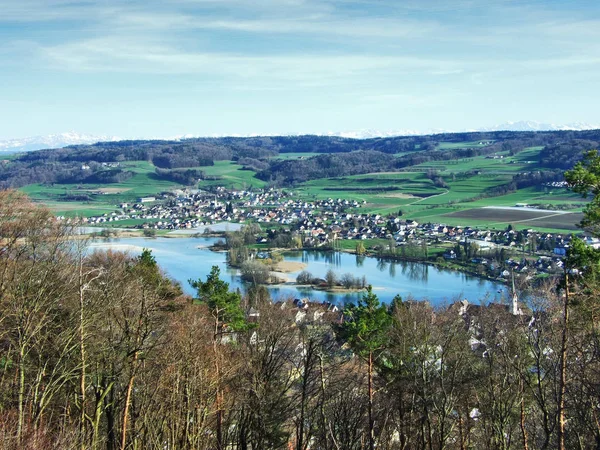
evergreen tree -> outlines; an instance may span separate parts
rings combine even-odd
[[[224,391],[221,370],[219,344],[223,343],[222,338],[224,334],[243,330],[247,328],[247,324],[244,312],[241,306],[241,296],[239,292],[230,292],[228,283],[220,279],[220,270],[218,266],[213,266],[205,282],[198,280],[190,280],[190,284],[197,292],[197,300],[201,303],[207,305],[214,320],[213,349],[215,364],[215,374],[217,382],[216,395],[216,444],[218,450],[223,450],[225,447],[223,435],[224,402]]]
[[[229,291],[229,284],[220,279],[220,270],[218,266],[213,266],[205,282],[198,280],[190,280],[190,284],[197,292],[197,300],[201,303],[207,305],[215,321],[215,340],[225,331],[243,331],[247,325],[241,303],[241,294]]]
[[[369,441],[369,448],[373,450],[375,446],[373,404],[374,391],[373,386],[373,378],[375,362],[386,347],[388,339],[388,332],[392,323],[392,319],[386,306],[381,304],[378,298],[372,291],[372,286],[368,286],[367,291],[359,301],[357,305],[350,304],[345,311],[346,319],[336,330],[339,337],[348,343],[356,354],[366,360],[368,373],[368,387]]]

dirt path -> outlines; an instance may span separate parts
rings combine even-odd
[[[518,220],[514,220],[502,222],[497,222],[489,224],[492,225],[513,224],[514,224],[540,220],[558,216],[561,216],[570,213],[562,212],[558,212],[560,213],[555,213],[528,219]]]
[[[408,206],[416,204],[421,202],[425,200],[429,200],[430,199],[448,194],[451,191],[447,190],[445,192],[431,196],[427,197],[424,197],[416,201],[409,203],[406,205],[403,206]]]

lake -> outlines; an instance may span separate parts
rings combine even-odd
[[[364,276],[382,302],[390,302],[396,294],[400,294],[403,299],[412,298],[419,300],[426,299],[436,306],[467,298],[469,302],[490,301],[500,302],[506,295],[506,289],[504,285],[468,275],[460,272],[441,269],[425,264],[383,260],[373,257],[363,257],[341,252],[298,251],[285,253],[286,260],[307,263],[306,270],[316,277],[323,278],[328,270],[332,269],[339,275],[351,273],[355,276]],[[97,249],[110,249],[130,252],[135,255],[140,254],[144,248],[150,249],[159,264],[169,276],[180,282],[185,292],[191,294],[195,293],[188,283],[189,279],[205,279],[214,264],[221,268],[221,278],[228,282],[231,289],[244,288],[237,270],[227,268],[225,252],[213,252],[207,248],[218,239],[214,238],[145,238],[141,237],[93,241],[89,247],[90,251]],[[329,301],[343,304],[350,301],[356,301],[361,293],[338,293],[334,294],[321,291],[296,287],[292,284],[269,287],[273,298],[306,297],[316,301]],[[299,272],[288,274],[290,279],[294,279]]]

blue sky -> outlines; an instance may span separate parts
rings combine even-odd
[[[361,129],[461,129],[488,126],[512,120],[535,120],[548,123],[600,122],[600,2],[588,0],[559,1],[555,0],[217,0],[0,0],[0,139],[69,131],[130,137],[166,137],[190,133],[195,135],[345,131]]]

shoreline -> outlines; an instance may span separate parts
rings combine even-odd
[[[421,264],[426,264],[436,268],[456,272],[463,273],[470,276],[505,285],[509,282],[501,278],[493,278],[473,271],[466,268],[449,267],[444,264],[433,261],[410,258],[403,258],[391,256],[379,256],[368,252],[361,256],[375,258],[379,258],[394,262],[409,262]],[[124,239],[145,237],[149,239],[159,238],[178,239],[185,239],[201,237],[212,238],[218,238],[223,237],[223,233],[213,233],[208,235],[186,234],[168,234],[152,236],[144,236],[143,230],[138,229],[122,230],[115,231],[111,238],[120,238]],[[283,261],[277,264],[286,263],[293,265],[298,265],[296,270],[283,269],[270,270],[287,281],[277,284],[285,284],[292,281],[286,274],[303,270],[308,264],[290,261]],[[335,250],[310,247],[310,248],[291,249],[285,248],[272,248],[268,251],[277,251],[283,253],[297,251],[325,251],[332,252],[336,251],[356,255],[355,251],[346,249],[341,249]],[[103,236],[92,236],[93,233],[78,235],[77,239],[103,239]],[[214,252],[227,252],[227,250],[221,249],[214,249],[210,246],[198,246],[199,249],[209,249]],[[312,287],[316,290],[327,291],[326,289],[320,289]],[[332,292],[341,292],[333,290]]]

